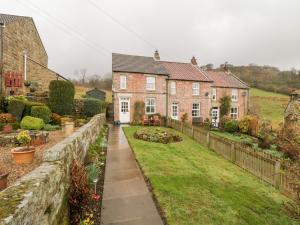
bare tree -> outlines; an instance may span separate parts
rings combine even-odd
[[[87,69],[86,68],[82,68],[81,70],[80,68],[80,72],[82,83],[83,84],[85,84],[86,79]]]

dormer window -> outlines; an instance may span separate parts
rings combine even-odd
[[[196,83],[196,82],[192,84],[192,95],[199,95],[199,91],[200,87],[199,83]]]
[[[155,77],[151,76],[147,76],[146,79],[146,90],[153,91],[155,90],[155,85],[156,87],[155,82],[156,84],[155,79],[156,81]]]

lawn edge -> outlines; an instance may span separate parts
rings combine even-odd
[[[147,187],[151,194],[153,200],[160,216],[163,221],[164,225],[168,225],[168,224],[167,220],[166,215],[158,200],[158,199],[153,190],[155,190],[154,189],[149,178],[146,176],[144,171],[141,165],[137,159],[136,155],[131,144],[125,131],[123,129],[127,127],[122,127],[122,129],[126,137],[128,143],[134,156],[136,162],[139,168],[140,169],[143,176],[144,180],[146,183]]]

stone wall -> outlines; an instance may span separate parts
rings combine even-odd
[[[23,177],[12,186],[9,187],[0,193],[0,225],[61,225],[68,224],[68,195],[70,183],[70,167],[73,159],[83,162],[87,152],[89,145],[95,141],[101,128],[105,121],[105,115],[101,114],[96,116],[87,124],[77,130],[70,136],[51,148],[44,152],[43,160],[43,164],[30,173]]]

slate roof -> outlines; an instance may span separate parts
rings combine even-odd
[[[32,19],[31,17],[17,16],[16,15],[2,14],[0,12],[0,23],[4,23],[5,24],[19,20],[24,19]]]
[[[167,62],[166,62],[162,61],[161,63],[166,69],[169,73],[170,74],[169,79],[176,80],[180,80],[199,81],[212,82],[212,80],[208,78],[202,70],[196,66],[195,66],[190,63]]]
[[[217,87],[234,88],[249,89],[249,86],[238,78],[233,75],[234,74],[229,73],[229,74],[223,71],[206,71],[206,75],[212,80],[213,80],[213,86]]]
[[[163,67],[159,61],[154,60],[154,58],[150,57],[141,56],[129,55],[113,53],[112,56],[112,70],[115,72],[127,72],[140,73],[151,74],[164,75],[168,75],[168,74],[167,70]]]

